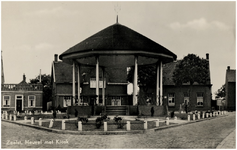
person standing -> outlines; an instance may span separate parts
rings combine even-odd
[[[53,118],[55,122],[56,117],[56,113],[57,115],[56,110],[54,107],[53,114]]]
[[[154,113],[154,107],[151,107],[151,117],[153,117]]]
[[[75,111],[75,117],[78,117],[78,112],[76,108]]]
[[[185,103],[185,109],[186,115],[188,112],[188,106],[186,102]]]

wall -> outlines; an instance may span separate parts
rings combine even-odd
[[[122,105],[127,105],[129,104],[127,98],[128,100],[127,93],[127,85],[106,85],[105,92],[106,99],[106,103],[107,105],[111,105],[111,96],[122,96]],[[57,87],[53,90],[55,94],[53,94],[54,101],[53,102],[53,106],[58,107],[58,105],[63,106],[63,96],[72,96],[72,84],[66,83],[62,83],[55,85]],[[94,88],[90,88],[90,85],[88,84],[84,85],[83,84],[82,89],[81,96],[91,96],[96,95],[96,89]],[[100,87],[99,93],[99,95],[102,99],[102,89]],[[76,93],[75,91],[76,97],[78,94],[77,85],[76,88]]]
[[[133,115],[134,116],[138,115],[138,110],[137,106],[135,106],[129,105],[128,109],[129,107],[129,115]]]
[[[86,116],[88,117],[92,115],[99,115],[104,112],[105,109],[104,106],[93,106],[95,107],[91,106],[68,106],[67,110],[68,114],[73,115],[74,118],[75,112],[76,109],[78,112],[78,116]]]
[[[76,117],[74,116],[75,114],[75,110],[79,111],[78,112],[78,116],[87,116],[87,117],[91,116],[91,112],[92,110],[91,106],[68,106],[68,110],[67,108],[68,114],[72,115],[72,117]]]
[[[107,85],[106,92],[105,90],[107,96],[108,95],[113,95],[116,94],[114,95],[118,94],[116,95],[120,94],[124,94],[122,95],[127,94],[127,85]]]
[[[229,82],[227,86],[228,90],[227,97],[227,110],[230,110],[235,111],[236,109],[236,86],[234,82]]]
[[[15,93],[11,92],[3,91],[1,93],[1,106],[2,110],[15,110]],[[9,108],[7,107],[3,107],[3,96],[6,95],[10,96],[10,107]]]
[[[56,85],[57,87],[57,94],[72,94],[72,84],[68,83],[61,83]],[[76,88],[76,93],[78,93],[77,90],[77,85]]]
[[[154,110],[154,116],[164,116],[164,106],[148,105],[150,106],[141,105],[143,106],[139,106],[139,113],[142,113],[139,115],[150,116],[151,116],[151,109],[153,106]]]
[[[15,103],[16,105],[16,95],[23,96],[23,101],[22,99],[23,105],[23,110],[42,110],[43,102],[43,94],[42,92],[28,91],[23,91],[25,92],[19,91],[2,91],[1,93],[2,95],[1,100],[2,98],[1,106],[2,110],[16,110]],[[36,98],[35,107],[28,107],[28,96],[30,95],[34,95]],[[8,107],[3,107],[3,96],[5,95],[9,95],[10,97],[10,105],[9,109]]]
[[[191,86],[187,85],[187,86],[184,85],[179,87],[175,86],[164,86],[164,96],[167,96],[167,99],[168,99],[168,93],[175,93],[175,106],[169,106],[169,111],[178,111],[180,107],[180,104],[184,103],[184,92],[188,92],[190,93],[189,100],[190,105],[189,109],[192,111],[197,110],[210,110],[211,108],[211,87],[203,85],[195,85]],[[203,102],[204,103],[203,106],[196,106],[197,100],[196,92],[202,92],[204,93]],[[167,104],[168,104],[168,100],[167,100]]]

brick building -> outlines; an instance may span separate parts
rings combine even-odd
[[[225,89],[226,94],[225,101],[226,99],[225,106],[227,110],[235,111],[236,109],[236,70],[230,69],[230,66],[228,66],[226,72],[226,78]]]
[[[55,59],[52,65],[52,81],[54,97],[57,100],[53,102],[53,106],[58,107],[58,105],[65,107],[71,105],[71,103],[65,101],[71,101],[72,95],[72,65],[57,60],[57,55],[55,55]],[[127,77],[126,68],[122,68],[118,67],[119,68],[112,68],[110,69],[104,68],[105,92],[106,99],[105,104],[108,105],[117,105],[118,102],[120,106],[121,105],[129,105],[127,91]],[[81,72],[80,77],[81,78],[80,85],[80,90],[79,88],[81,103],[78,105],[89,105],[90,101],[96,97],[95,88],[95,67],[91,66],[81,66],[80,68]],[[100,76],[100,96],[98,105],[102,105],[102,88],[103,84],[102,80],[102,76]],[[76,91],[78,91],[78,82],[76,77]],[[76,100],[78,99],[78,95],[76,93]],[[103,68],[100,68],[101,75]],[[78,76],[78,72],[76,70],[76,76]]]
[[[42,110],[43,98],[43,87],[41,83],[35,84],[30,84],[26,82],[26,78],[24,74],[23,76],[23,81],[18,84],[7,84],[3,83],[1,87],[1,93],[2,101],[1,106],[2,110],[8,110],[14,111],[14,110],[18,111],[31,110]]]
[[[105,101],[105,106],[121,106],[132,105],[132,96],[127,94],[127,67],[117,67],[115,68],[99,68],[100,74],[101,74],[99,84],[99,101],[98,106],[102,106],[102,90],[103,82],[102,78],[104,77]],[[72,65],[70,65],[61,61],[58,61],[58,55],[55,54],[54,60],[52,64],[52,70],[51,77],[52,77],[51,81],[53,93],[53,99],[52,106],[56,107],[66,108],[71,105],[71,100],[74,98],[72,94]],[[87,106],[91,106],[95,105],[96,92],[95,90],[96,86],[95,73],[95,66],[80,66],[80,89],[78,89],[78,81],[76,77],[76,91],[80,92],[80,102],[78,105],[78,95],[76,94],[75,100],[78,106],[84,106],[85,109]],[[126,114],[126,107],[119,107],[125,112],[121,112]],[[77,70],[75,76],[79,76]]]
[[[176,65],[180,62],[179,60],[174,62],[168,63],[163,66],[164,71],[163,78],[164,76],[163,82],[164,80],[164,96],[165,96],[167,100],[167,104],[169,108],[169,110],[173,110],[178,111],[183,103],[189,103],[189,110],[191,111],[198,110],[210,110],[211,108],[211,88],[212,86],[210,76],[210,67],[208,68],[209,70],[209,75],[207,80],[205,84],[200,84],[196,82],[191,86],[189,83],[184,83],[180,86],[175,85],[173,81],[173,76],[172,78]],[[206,59],[209,63],[209,54],[206,54]]]

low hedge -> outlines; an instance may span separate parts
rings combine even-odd
[[[17,119],[20,120],[24,120],[24,117],[27,116],[27,119],[31,119],[31,117],[34,117],[35,120],[38,120],[39,118],[46,119],[53,119],[53,115],[51,114],[38,114],[36,115],[23,115],[17,116]],[[56,119],[67,119],[67,114],[57,114],[56,117]],[[76,116],[68,115],[71,117],[75,117]]]

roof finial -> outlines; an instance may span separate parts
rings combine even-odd
[[[114,6],[114,9],[117,15],[116,18],[116,22],[118,25],[118,13],[121,9],[121,8],[118,4],[118,2],[116,6]]]

